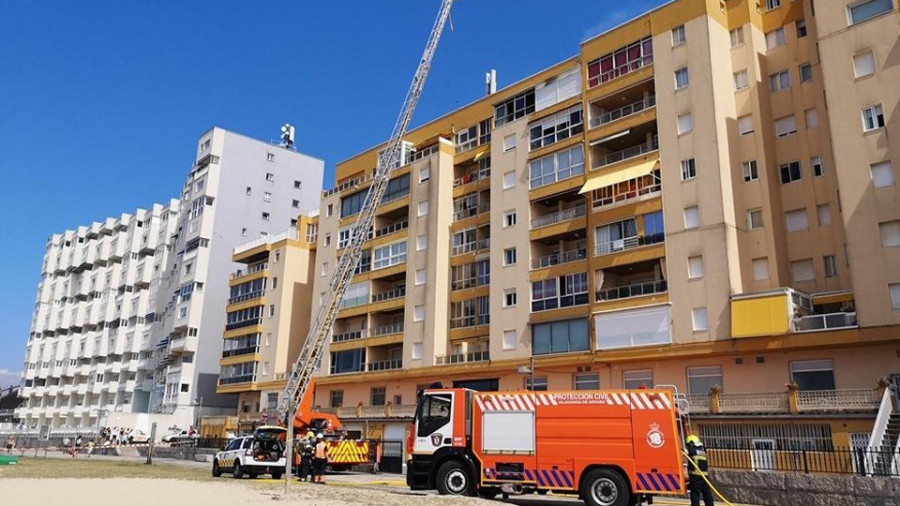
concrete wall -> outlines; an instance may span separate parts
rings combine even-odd
[[[856,506],[862,504],[869,506],[891,506],[900,505],[900,480],[885,478],[844,475],[816,475],[745,471],[711,470],[711,479],[717,489],[731,502],[754,504],[769,506]]]

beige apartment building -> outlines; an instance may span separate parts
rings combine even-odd
[[[298,355],[310,323],[313,291],[313,269],[315,262],[317,217],[300,215],[296,227],[280,234],[262,237],[234,248],[233,261],[245,265],[230,275],[230,294],[226,309],[227,315],[220,363],[221,369],[216,393],[237,395],[238,430],[250,431],[257,425],[278,420],[277,406],[286,383],[286,377]]]
[[[483,389],[582,389],[673,385],[690,397],[692,415],[708,438],[748,438],[774,429],[782,437],[849,445],[870,429],[880,397],[875,387],[881,377],[900,383],[900,199],[895,179],[900,147],[887,133],[897,127],[900,69],[896,63],[898,16],[894,1],[676,0],[582,43],[574,56],[410,131],[352,285],[348,290],[317,380],[316,403],[374,434],[400,440],[420,386],[434,382]],[[314,292],[322,293],[347,242],[375,166],[379,146],[337,164],[335,187],[322,195]],[[789,427],[772,414],[795,414]],[[727,425],[744,426],[740,436]]]

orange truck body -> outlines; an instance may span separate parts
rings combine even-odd
[[[294,417],[294,433],[297,438],[305,436],[310,429],[325,434],[327,447],[328,463],[334,468],[348,468],[353,465],[370,463],[369,441],[340,440],[334,432],[341,429],[342,425],[339,418],[334,414],[312,411],[312,399],[315,388],[315,381],[310,379],[310,384],[304,397],[301,401]],[[295,464],[299,465],[299,461],[295,458]]]

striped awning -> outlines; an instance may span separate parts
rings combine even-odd
[[[649,174],[659,166],[659,159],[654,159],[643,163],[623,169],[596,176],[588,180],[579,192],[579,194],[584,194],[592,191],[601,188],[633,179]]]

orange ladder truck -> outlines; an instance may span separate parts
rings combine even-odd
[[[491,498],[497,495],[553,492],[576,494],[589,506],[630,506],[651,502],[654,495],[684,495],[685,477],[681,454],[682,448],[672,391],[660,389],[578,391],[478,392],[466,389],[425,389],[418,406],[408,444],[411,456],[407,469],[407,484],[413,489],[437,489],[440,494],[475,495]]]

